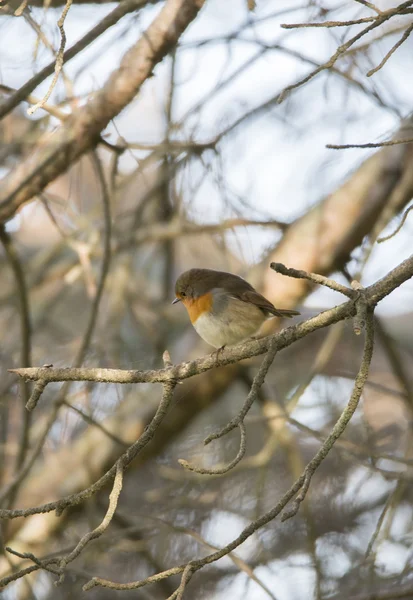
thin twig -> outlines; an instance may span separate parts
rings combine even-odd
[[[280,25],[281,28],[286,29],[311,28],[326,28],[341,27],[345,27],[367,23],[376,21],[377,17],[364,17],[359,19],[344,21],[329,21],[306,23],[285,23]]]
[[[52,566],[57,564],[57,559],[47,560],[43,561],[30,552],[24,553],[19,552],[9,547],[5,547],[6,551],[13,555],[14,555],[24,560],[30,560],[35,563],[36,566],[40,569],[46,570],[54,574],[59,575],[59,570],[54,566]]]
[[[289,277],[301,279],[306,279],[314,283],[322,285],[340,293],[350,298],[354,298],[354,292],[349,288],[337,282],[322,275],[312,273],[308,273],[305,271],[287,267],[281,263],[272,262],[269,267],[276,272]]]
[[[207,445],[212,441],[220,438],[227,434],[238,426],[243,422],[251,407],[257,397],[258,392],[265,380],[265,378],[278,350],[278,349],[275,339],[272,339],[269,345],[267,353],[252,383],[250,391],[239,413],[225,426],[219,431],[209,435],[204,439],[204,444]]]
[[[383,236],[377,239],[377,243],[382,243],[392,238],[400,231],[404,224],[410,211],[413,210],[413,205],[409,206],[404,212],[401,220],[400,223],[394,231],[390,234],[386,236]]]
[[[413,30],[413,24],[411,24],[405,31],[400,39],[390,50],[376,67],[367,72],[367,77],[371,76],[380,70],[386,63],[390,58],[395,51],[408,39]]]
[[[236,456],[228,465],[221,467],[217,467],[209,468],[199,467],[183,459],[179,459],[178,461],[184,468],[188,470],[199,474],[216,475],[221,475],[226,473],[233,469],[242,459],[244,457],[246,450],[246,432],[244,423],[242,421],[237,424],[240,431],[240,445],[239,450]]]
[[[368,0],[354,0],[357,2],[371,9],[378,14],[382,14],[382,11],[372,3],[367,1]]]
[[[116,8],[106,16],[77,42],[63,54],[63,60],[65,64],[82,51],[101,35],[126,15],[142,7],[150,2],[150,0],[122,0]],[[0,105],[0,120],[9,113],[21,102],[26,100],[33,90],[39,86],[44,80],[54,72],[56,62],[54,60],[36,74],[8,98],[2,101]]]
[[[28,0],[23,0],[19,6],[14,12],[14,16],[18,17],[22,15],[26,8],[28,3]]]
[[[52,116],[62,121],[66,120],[70,115],[55,106],[45,103],[38,98],[32,95],[28,95],[25,99],[26,102],[33,105],[42,103],[41,108]],[[0,84],[0,91],[3,91],[7,93],[16,93],[16,90],[4,84]]]
[[[111,493],[109,497],[109,505],[106,513],[100,525],[83,536],[71,553],[61,559],[59,563],[60,575],[59,583],[62,583],[64,576],[64,571],[67,565],[77,558],[83,550],[87,544],[101,536],[107,529],[115,513],[117,506],[120,493],[122,489],[124,468],[121,459],[116,464],[116,472]]]
[[[48,101],[57,82],[64,63],[64,52],[66,44],[66,34],[64,28],[64,23],[69,10],[72,4],[72,0],[67,0],[62,14],[57,23],[61,36],[61,42],[57,54],[55,63],[54,74],[52,81],[44,97],[36,104],[28,109],[28,114],[32,115],[38,108],[42,108]]]
[[[295,83],[285,87],[278,99],[278,103],[282,103],[290,92],[308,82],[321,72],[334,66],[338,59],[345,54],[352,45],[361,38],[394,16],[399,14],[410,7],[413,2],[413,0],[409,0],[389,10],[378,15],[373,22],[351,38],[346,42],[339,46],[334,54],[330,57],[331,58]]]
[[[62,404],[80,416],[86,423],[95,427],[101,431],[105,435],[114,442],[118,444],[125,449],[129,445],[123,440],[104,427],[103,425],[86,413],[66,400],[64,400]]]
[[[393,140],[383,141],[383,142],[359,144],[342,144],[344,145],[327,144],[325,148],[339,150],[344,149],[361,148],[359,149],[377,148],[411,143],[413,142],[413,138],[407,138],[409,139]]]
[[[306,467],[302,479],[302,484],[300,492],[294,501],[290,509],[284,512],[281,518],[284,521],[296,515],[307,493],[312,477],[335,443],[344,431],[358,406],[368,375],[374,347],[374,325],[373,312],[371,311],[367,314],[366,331],[366,335],[363,356],[359,371],[356,377],[352,393],[349,402],[331,432],[322,446],[315,456]]]
[[[198,532],[186,527],[182,527],[171,523],[161,518],[144,514],[144,519],[150,519],[155,522],[166,526],[174,532],[188,535],[201,545],[213,550],[219,550],[218,547],[206,541]],[[263,582],[254,574],[254,570],[242,559],[234,553],[229,553],[228,556],[232,561],[234,565],[246,573],[249,578],[262,588],[265,593],[273,600],[278,600],[275,596]]]
[[[410,371],[410,366],[405,365],[403,358],[399,351],[397,345],[393,339],[388,333],[382,323],[380,318],[376,316],[375,321],[376,331],[378,335],[390,367],[400,386],[404,391],[402,394],[403,399],[407,401],[406,403],[411,412],[413,409],[413,383],[411,382]]]
[[[0,581],[0,590],[4,588],[11,583],[29,574],[39,570],[41,568],[36,564],[27,567],[19,570],[4,577]],[[4,548],[9,552],[13,553],[9,547]]]
[[[117,69],[113,71],[99,91],[92,95],[88,102],[77,109],[40,148],[20,162],[2,181],[0,204],[0,221],[5,222],[23,204],[31,199],[45,188],[51,180],[67,170],[70,164],[95,147],[102,132],[111,120],[115,117],[129,104],[145,81],[152,76],[154,67],[164,58],[178,41],[181,35],[197,15],[205,0],[168,0],[141,36],[125,53]]]
[[[393,503],[394,499],[398,494],[400,490],[400,486],[404,486],[405,482],[403,480],[399,480],[396,485],[392,492],[389,496],[381,512],[376,525],[375,529],[370,539],[364,556],[365,560],[369,558],[373,550],[373,548],[378,538],[385,519],[387,514]],[[374,556],[372,562],[374,566]]]
[[[183,236],[198,235],[202,233],[210,234],[223,232],[225,230],[251,226],[257,227],[276,228],[285,232],[288,228],[288,224],[277,220],[269,220],[263,221],[251,219],[239,218],[234,218],[221,221],[222,222],[215,224],[192,224],[183,222],[179,219],[175,219],[165,223],[157,223],[151,226],[139,229],[134,233],[133,241],[133,245],[151,242],[156,242],[175,239]],[[118,249],[124,249],[132,244],[126,243],[121,241]]]
[[[157,583],[172,576],[180,574],[184,571],[186,565],[182,566],[178,566],[156,574],[149,577],[144,580],[136,582],[126,583],[123,584],[109,581],[98,577],[94,577],[83,586],[83,591],[88,591],[93,588],[99,586],[105,587],[110,589],[125,590],[137,589],[152,583]]]

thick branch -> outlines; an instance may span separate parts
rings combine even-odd
[[[3,180],[0,198],[0,221],[3,222],[12,217],[19,207],[41,191],[56,177],[67,170],[71,164],[96,144],[101,132],[133,99],[146,79],[153,75],[153,69],[176,44],[180,36],[197,14],[205,0],[169,0],[139,40],[124,56],[118,70],[111,75],[104,86],[86,105],[82,107],[62,125],[58,131],[40,146],[34,154],[28,157]]]
[[[70,48],[64,52],[63,57],[64,65],[87,47],[103,33],[118,22],[122,18],[126,15],[142,7],[148,3],[148,0],[122,0],[114,10],[107,15]],[[15,108],[20,102],[25,101],[31,102],[29,96],[44,80],[54,72],[55,65],[55,61],[53,61],[33,76],[17,90],[13,91],[12,95],[5,99],[0,103],[0,119],[2,119]],[[56,106],[52,110],[57,111]],[[43,5],[43,0],[41,0],[41,5]],[[64,4],[64,0],[59,3]],[[12,91],[9,87],[8,91]],[[54,114],[59,118],[58,114]]]

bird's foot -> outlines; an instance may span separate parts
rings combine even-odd
[[[212,353],[214,354],[217,361],[218,361],[220,354],[226,347],[226,344],[225,344],[219,348],[214,352]]]

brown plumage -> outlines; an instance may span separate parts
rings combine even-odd
[[[176,298],[173,303],[181,301],[185,305],[192,323],[200,336],[210,344],[218,348],[230,344],[235,344],[253,335],[267,318],[272,316],[283,317],[290,317],[301,314],[294,310],[277,308],[268,300],[254,289],[247,281],[236,275],[225,272],[206,269],[192,269],[183,273],[178,279],[175,286]]]

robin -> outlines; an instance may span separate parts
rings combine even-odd
[[[260,294],[244,279],[234,274],[214,270],[193,268],[180,275],[176,282],[175,289],[176,297],[172,304],[182,302],[187,310],[191,321],[196,331],[208,344],[220,349],[226,346],[238,343],[254,335],[259,329],[265,320],[272,317],[290,317],[301,314],[295,310],[275,308],[273,304]]]

